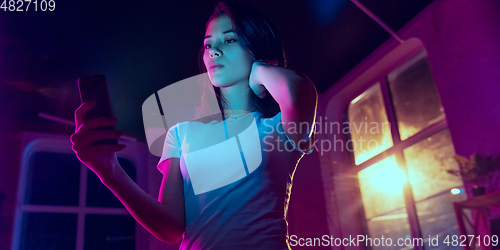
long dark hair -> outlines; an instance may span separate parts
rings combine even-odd
[[[213,13],[210,17],[206,24],[206,29],[210,21],[223,15],[227,15],[231,18],[234,29],[243,48],[248,50],[256,60],[266,59],[270,60],[274,60],[278,62],[278,66],[286,67],[286,63],[285,56],[281,41],[274,25],[260,12],[250,6],[232,2],[219,2],[216,6]],[[267,91],[265,98],[258,97],[253,91],[249,91],[251,106],[261,113],[267,118],[274,116],[280,111],[279,105]],[[213,86],[214,91],[224,120],[224,107],[227,103],[223,96],[221,95],[220,88]],[[199,68],[201,73],[205,73],[206,69],[203,60],[204,49],[201,45],[199,56]]]

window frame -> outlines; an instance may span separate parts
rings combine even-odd
[[[85,218],[86,214],[123,215],[127,215],[131,216],[125,208],[87,207],[86,202],[88,168],[80,162],[80,177],[79,200],[77,206],[37,205],[39,204],[24,204],[28,174],[29,162],[32,154],[39,152],[48,152],[55,153],[74,154],[71,148],[70,136],[61,134],[53,134],[34,132],[22,132],[21,151],[20,155],[21,159],[16,202],[13,232],[11,250],[19,249],[21,241],[22,219],[24,212],[63,213],[77,214],[76,243],[75,249],[79,250],[83,250],[84,246]],[[127,159],[134,165],[136,172],[136,183],[146,191],[147,181],[146,171],[148,150],[144,143],[120,139],[119,142],[126,145],[125,149],[117,153],[118,157]],[[147,232],[136,221],[135,232],[135,249],[144,249],[147,245]]]
[[[328,90],[320,95],[318,110],[324,117],[323,121],[343,123],[349,120],[346,116],[350,102],[379,81],[388,120],[392,125],[390,129],[393,140],[393,146],[385,151],[355,166],[354,154],[343,149],[339,150],[333,147],[331,151],[323,156],[321,162],[321,170],[324,184],[326,207],[329,212],[328,225],[331,234],[340,238],[359,235],[368,235],[368,229],[362,202],[358,178],[352,178],[361,170],[393,154],[398,162],[398,166],[404,166],[404,173],[408,176],[407,168],[404,162],[403,150],[415,144],[428,137],[440,132],[448,127],[446,118],[429,126],[403,141],[399,137],[398,127],[394,126],[396,119],[389,88],[387,81],[387,75],[395,69],[405,63],[420,52],[426,49],[420,39],[414,37],[406,39],[403,44],[390,40],[381,46]],[[420,237],[421,233],[411,188],[409,182],[404,189],[405,203],[408,215],[408,222],[412,238]],[[337,140],[343,140],[344,146],[349,139],[350,134],[338,133],[331,132],[317,134],[318,141],[327,140],[336,146]]]
[[[371,87],[379,84],[381,91],[388,123],[391,124],[390,129],[393,146],[372,157],[356,166],[353,151],[349,155],[351,166],[346,170],[346,174],[356,176],[360,171],[369,167],[374,164],[383,160],[391,155],[395,156],[399,168],[405,175],[409,179],[408,170],[404,156],[404,149],[412,146],[427,138],[442,131],[448,127],[448,125],[445,118],[428,126],[420,131],[402,141],[399,132],[398,125],[387,78],[387,73],[379,79],[372,79],[374,83],[366,88],[362,88],[363,92],[367,90]],[[423,238],[420,228],[415,201],[409,180],[403,185],[403,198],[405,202],[406,213],[408,214],[408,221],[410,232],[413,238]],[[369,235],[368,225],[364,213],[364,209],[363,202],[360,202],[360,209],[359,213],[363,216],[361,220],[363,231],[366,235]],[[345,112],[345,118],[344,122],[350,122],[347,114],[349,106],[347,105]],[[389,72],[397,68],[398,65],[390,68]],[[415,56],[422,51],[410,54]],[[361,193],[359,190],[359,198],[361,198]],[[347,141],[350,136],[346,135]]]
[[[426,49],[422,47],[408,53],[404,56],[404,60],[400,60],[386,69],[376,78],[371,79],[372,84],[365,84],[364,88],[359,88],[360,93],[354,96],[353,100],[358,96],[377,84],[380,86],[382,97],[387,118],[390,125],[390,131],[393,143],[393,146],[361,163],[356,165],[353,152],[349,152],[350,167],[347,168],[345,172],[347,175],[356,176],[358,172],[369,167],[374,164],[383,160],[391,155],[395,156],[399,168],[409,180],[408,170],[404,156],[404,149],[416,144],[423,140],[432,136],[448,128],[446,118],[432,124],[404,140],[401,139],[392,97],[388,80],[388,74]],[[413,238],[424,238],[421,233],[414,197],[410,183],[407,181],[403,186],[403,192],[405,204],[405,208],[407,213],[410,232]],[[361,221],[363,232],[367,235],[369,234],[368,225],[365,216],[363,203],[360,201],[360,209],[359,213],[362,217]],[[349,122],[348,112],[349,104],[347,104],[344,113],[344,122]],[[359,197],[361,200],[361,194],[358,186],[357,188]],[[350,134],[347,134],[345,140],[350,140]]]

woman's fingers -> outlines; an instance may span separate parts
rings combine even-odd
[[[81,134],[76,134],[72,135],[71,140],[73,144],[73,150],[76,151],[87,147],[92,145],[94,142],[106,139],[117,139],[121,137],[124,133],[122,131],[108,130],[97,130],[93,131],[90,131],[83,136],[77,136]]]
[[[82,134],[77,133],[73,134],[71,139],[73,144],[72,149],[76,154],[79,160],[83,162],[89,162],[93,161],[94,157],[98,155],[107,154],[119,151],[125,148],[125,145],[117,144],[113,144],[93,145],[93,141],[94,142],[105,139],[118,139],[124,133],[120,131],[108,130],[95,130],[87,133],[82,137],[75,137]]]
[[[102,127],[108,126],[112,126],[118,121],[114,118],[103,117],[100,117],[96,118],[90,119],[84,122],[78,127],[76,129],[75,133],[71,135],[70,140],[73,144],[80,141],[82,137],[83,138],[87,137],[89,132],[97,128]],[[113,130],[106,130],[109,131],[115,131]]]
[[[76,155],[80,161],[85,162],[91,162],[94,158],[96,156],[100,155],[113,153],[124,149],[127,146],[120,144],[112,144],[108,145],[100,145],[90,146],[82,150],[75,151]]]
[[[95,101],[88,101],[83,103],[75,110],[74,115],[75,119],[75,123],[76,127],[75,129],[76,131],[86,119],[85,116],[88,111],[89,110],[95,107],[97,103],[97,101],[93,100]]]
[[[116,118],[104,117],[96,117],[98,118],[93,118],[85,121],[78,127],[77,128],[76,132],[83,134],[85,134],[90,131],[100,127],[112,126],[116,124],[117,123],[117,119]]]
[[[125,145],[117,144],[102,144],[94,145],[94,142],[109,139],[117,139],[124,134],[123,132],[109,129],[97,129],[104,127],[113,127],[117,120],[116,118],[104,117],[99,117],[86,120],[87,112],[96,106],[96,101],[89,101],[83,103],[76,109],[74,114],[75,118],[75,132],[71,135],[70,140],[72,144],[72,149],[75,153],[78,159],[96,173],[107,173],[113,166],[113,161],[116,161],[116,156],[114,153],[125,148]]]
[[[117,139],[124,134],[123,132],[114,130],[96,130],[99,128],[112,126],[116,124],[117,120],[116,118],[104,117],[100,117],[89,119],[87,120],[85,116],[89,110],[95,107],[96,101],[90,101],[88,102],[84,102],[75,112],[75,133],[71,135],[70,140],[72,144],[72,148],[79,159],[83,162],[89,162],[93,160],[96,155],[113,153],[121,150],[126,147],[123,145],[93,145],[94,142],[107,139]]]

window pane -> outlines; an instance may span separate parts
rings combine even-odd
[[[348,116],[352,141],[348,145],[348,150],[354,150],[355,162],[357,165],[367,160],[393,146],[393,142],[380,87],[378,83],[359,96],[351,102],[348,108]]]
[[[448,191],[455,187],[461,187],[463,184],[461,177],[452,175],[446,172],[447,169],[459,170],[458,163],[454,160],[455,153],[448,128],[407,148],[403,151],[407,165],[411,185],[415,201],[419,201],[443,191]]]
[[[77,215],[75,214],[38,213],[32,213],[24,212],[22,219],[22,224],[20,244],[20,250],[45,250],[49,249],[54,250],[60,250],[75,249],[76,245],[76,231]]]
[[[371,238],[381,238],[382,234],[386,238],[391,238],[395,240],[410,234],[403,193],[403,185],[407,180],[404,173],[398,167],[395,156],[393,155],[379,162],[376,163],[358,173],[359,184],[366,218],[369,231]],[[392,249],[387,246],[381,246],[378,248],[374,246],[374,249]]]
[[[466,199],[466,194],[463,192],[457,195],[451,194],[450,190],[455,187],[463,188],[463,183],[461,177],[451,175],[446,172],[447,169],[454,169],[458,171],[459,167],[454,158],[455,153],[448,128],[404,150],[404,154],[407,165],[408,171],[420,224],[421,231],[424,238],[429,236],[444,235],[459,235],[459,233],[452,203]]]
[[[107,187],[103,184],[101,182],[97,175],[90,170],[88,170],[87,185],[87,190],[86,205],[90,207],[106,207],[125,208],[122,204]],[[119,156],[118,160],[120,164],[125,171],[131,178],[132,180],[136,181],[136,172],[135,167],[132,162]]]
[[[405,207],[403,192],[403,185],[406,181],[405,175],[398,167],[395,156],[392,155],[374,164],[369,167],[358,172],[359,181],[363,204],[365,209],[366,217],[368,219],[401,207]],[[384,196],[384,199],[379,198]]]
[[[78,206],[80,170],[80,162],[74,154],[57,153],[49,152],[37,152],[32,155],[29,162],[26,186],[25,204],[57,205],[64,206]]]
[[[372,239],[378,238],[391,239],[393,245],[388,244],[388,241],[383,241],[385,245],[383,247],[382,245],[376,246],[377,242],[372,241],[371,245],[373,249],[399,249],[397,250],[405,249],[404,246],[393,246],[398,244],[397,240],[400,238],[404,238],[408,235],[410,235],[407,212],[405,208],[400,208],[398,209],[380,216],[376,216],[371,219],[367,221],[369,232],[369,237]]]
[[[392,96],[393,103],[398,123],[401,140],[404,140],[417,133],[428,126],[440,120],[444,119],[445,115],[431,72],[426,52],[422,52],[392,72],[388,76],[388,80]]]
[[[119,250],[135,250],[135,221],[132,216],[126,215],[104,215],[90,214],[86,215],[85,228],[85,237],[84,249],[92,250],[96,249]]]
[[[438,246],[430,246],[426,243],[425,248],[426,250],[431,249],[465,249],[462,247],[443,244],[443,242],[448,234],[450,237],[450,242],[453,235],[460,235],[453,206],[453,202],[463,201],[465,194],[455,195],[451,194],[451,192],[447,192],[437,196],[417,202],[416,204],[417,213],[421,232],[424,239],[428,240],[430,234],[432,239],[439,235],[438,240],[439,241]],[[465,223],[466,227],[469,228],[467,223]],[[468,216],[470,216],[468,212]]]

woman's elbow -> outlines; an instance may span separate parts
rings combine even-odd
[[[166,233],[159,235],[153,235],[157,238],[163,242],[171,244],[175,244],[181,240],[183,235],[184,231],[181,232],[180,229],[179,231]]]
[[[296,81],[290,93],[291,98],[290,99],[291,106],[297,109],[301,109],[305,105],[311,110],[315,110],[317,105],[318,96],[317,91],[312,81],[304,75],[304,77],[301,77],[300,80]]]

